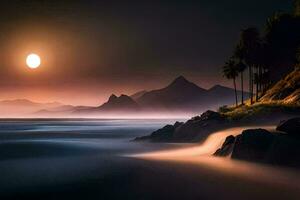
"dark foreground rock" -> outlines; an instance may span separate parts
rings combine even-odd
[[[232,153],[232,158],[234,159],[238,159],[263,162],[265,160],[269,150],[273,142],[274,136],[273,134],[266,130],[262,129],[249,129],[251,130],[246,130],[242,132],[242,134],[237,136],[235,142],[234,147]]]
[[[231,154],[234,146],[235,140],[236,138],[233,136],[231,135],[227,137],[221,148],[217,150],[214,154],[214,156],[218,156],[223,157],[227,156]]]
[[[210,134],[223,128],[226,128],[229,124],[227,120],[224,116],[217,112],[212,111],[208,111],[199,116],[195,117],[189,120],[185,123],[176,122],[174,125],[168,125],[154,132],[149,136],[140,137],[135,139],[135,141],[140,141],[163,142],[200,142],[207,138]]]
[[[134,141],[144,141],[149,140],[153,142],[166,142],[172,140],[173,135],[177,128],[184,124],[182,123],[184,122],[177,122],[173,125],[167,125],[160,129],[154,132],[149,136],[138,137],[134,139],[136,140]]]
[[[288,119],[290,120],[283,121],[277,126],[276,130],[288,133],[288,134],[299,135],[300,137],[299,131],[300,133],[300,118],[294,118],[292,119]]]
[[[221,148],[216,151],[214,155],[217,156],[226,156],[231,154],[231,159],[236,159],[248,161],[265,163],[275,165],[293,167],[300,168],[300,138],[293,135],[300,132],[293,128],[294,122],[297,122],[297,118],[286,121],[284,127],[282,122],[279,126],[285,129],[280,128],[280,131],[287,131],[294,130],[288,133],[277,132],[273,133],[263,129],[251,129],[243,131],[241,134],[235,137],[231,136],[227,138]],[[291,124],[291,127],[287,126]]]

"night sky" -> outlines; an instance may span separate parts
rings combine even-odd
[[[102,102],[111,94],[132,93],[138,90],[157,88],[166,84],[178,75],[183,75],[206,89],[216,84],[222,84],[231,86],[231,82],[224,80],[220,72],[221,67],[226,59],[230,56],[241,29],[251,26],[263,27],[267,17],[278,10],[289,11],[292,3],[287,0],[211,0],[158,2],[154,3],[150,1],[125,2],[109,1],[111,3],[102,3],[105,1],[86,0],[8,0],[1,1],[0,12],[0,90],[0,99],[27,98],[38,101],[60,101],[64,103],[97,105]],[[25,67],[25,56],[32,52],[39,54],[42,58],[42,66],[34,71]]]

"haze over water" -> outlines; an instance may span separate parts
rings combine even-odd
[[[175,120],[150,120],[32,120],[0,121],[0,196],[22,199],[28,198],[33,199],[118,199],[202,199],[229,198],[252,199],[268,198],[281,199],[297,199],[299,195],[299,175],[294,171],[289,169],[281,170],[266,166],[233,161],[226,159],[214,159],[207,155],[214,148],[229,134],[238,133],[241,129],[237,129],[216,133],[203,144],[160,144],[131,142],[131,140],[138,136],[146,135],[168,123],[174,123]],[[127,155],[153,155],[148,158],[127,156]],[[149,152],[164,152],[161,157]],[[176,153],[175,157],[165,152]]]

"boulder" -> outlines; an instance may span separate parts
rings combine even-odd
[[[285,121],[283,121],[277,126],[276,130],[284,132],[289,134],[298,135],[300,136],[300,118],[293,118]]]
[[[168,125],[154,132],[148,136],[138,138],[134,139],[138,141],[143,140],[148,140],[154,142],[202,142],[212,133],[221,129],[225,128],[229,125],[225,117],[218,112],[210,111],[206,111],[200,116],[196,116],[189,120],[185,123],[177,122],[173,125]]]
[[[248,130],[244,130],[240,136],[239,134],[236,138],[234,147],[232,153],[232,158],[235,159],[245,160],[250,161],[265,162],[268,152],[270,149],[274,139],[274,135],[268,131],[263,129],[250,129]]]
[[[209,110],[205,112],[197,119],[204,121],[205,120],[223,120],[224,118],[220,113]]]
[[[221,157],[225,157],[231,154],[235,143],[235,137],[232,135],[231,135],[227,137],[221,148],[216,151],[213,155],[216,156]]]
[[[295,167],[299,168],[300,166],[300,139],[291,135],[287,134],[276,134],[275,138],[269,151],[267,155],[267,163],[274,165],[284,166],[291,167]]]
[[[182,122],[177,122],[173,125],[167,125],[162,128],[155,131],[150,135],[149,136],[139,137],[135,138],[135,141],[148,140],[152,141],[153,142],[168,142],[172,141],[173,133],[174,135],[175,130],[183,124],[185,124]]]
[[[253,129],[251,130],[246,130],[236,137],[232,136],[228,136],[220,149],[219,149],[212,155],[216,156],[223,157],[227,156],[231,154],[231,158],[236,159],[249,161],[254,162],[260,162],[278,166],[293,167],[300,168],[300,138],[294,136],[294,135],[278,133],[270,133],[269,131],[262,129]]]

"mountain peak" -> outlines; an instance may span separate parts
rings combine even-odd
[[[193,85],[195,84],[189,81],[183,76],[181,76],[177,77],[177,78],[173,80],[169,86],[169,87],[173,87],[178,88],[191,85]]]
[[[128,101],[132,101],[134,100],[130,97],[126,95],[122,94],[119,96],[119,97],[113,94],[108,98],[110,99],[106,102],[111,103],[123,102]]]
[[[97,108],[103,111],[114,111],[135,110],[139,109],[139,107],[137,103],[130,97],[126,95],[122,94],[118,97],[117,96],[113,94],[114,95],[111,95],[108,101]]]
[[[113,94],[109,97],[109,101],[112,101],[118,98],[115,94]]]
[[[127,95],[121,94],[119,98],[120,99],[124,99],[122,100],[127,99],[125,100],[129,99],[132,100],[131,97],[130,97]]]
[[[174,83],[184,83],[189,82],[185,77],[181,75],[182,76],[178,76],[173,82]]]

